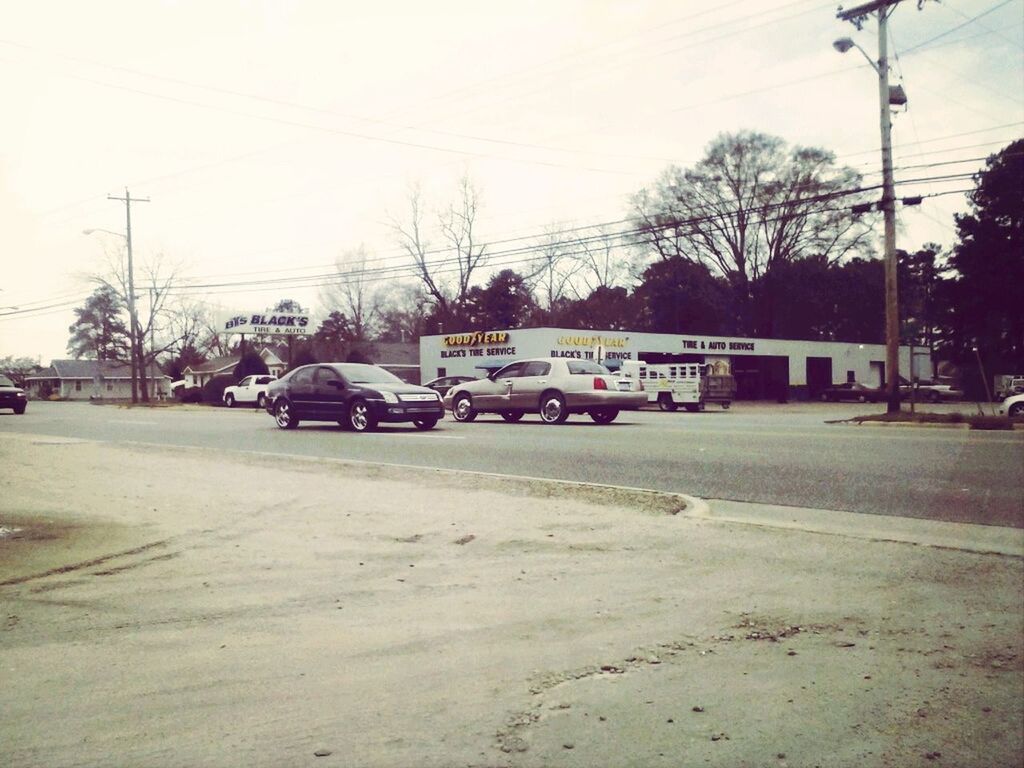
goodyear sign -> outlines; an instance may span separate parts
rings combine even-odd
[[[218,332],[224,334],[249,334],[299,336],[308,335],[313,332],[310,314],[262,312],[257,313],[238,313],[222,316],[218,323]]]

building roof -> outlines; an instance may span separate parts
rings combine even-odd
[[[185,373],[217,373],[236,366],[241,359],[239,355],[231,355],[212,358],[200,364],[187,366],[184,370]]]
[[[370,355],[378,365],[420,365],[419,343],[384,342],[373,342],[368,349]]]
[[[99,377],[107,379],[131,379],[131,368],[129,364],[116,361],[108,361],[73,359],[51,360],[51,366],[38,374],[25,379],[51,379],[90,380]],[[146,377],[151,379],[160,378],[170,378],[151,365]]]

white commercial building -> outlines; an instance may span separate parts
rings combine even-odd
[[[649,363],[692,362],[717,364],[716,369],[731,372],[737,383],[737,399],[814,399],[824,387],[852,380],[874,387],[883,386],[886,380],[884,344],[807,341],[552,328],[527,328],[509,330],[475,331],[421,337],[420,342],[421,379],[458,375],[479,376],[512,360],[531,357],[567,357],[598,360],[611,368],[617,368],[623,360],[642,360]],[[915,347],[912,360],[911,347],[900,347],[900,374],[904,379],[933,377],[932,364],[926,347]]]

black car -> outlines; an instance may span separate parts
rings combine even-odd
[[[848,382],[832,386],[822,391],[821,396],[822,401],[835,401],[848,400],[860,402],[880,402],[886,400],[886,392],[882,389],[869,387],[857,382]]]
[[[433,390],[405,382],[382,368],[374,365],[350,363],[320,363],[299,367],[271,384],[267,391],[266,408],[281,429],[294,429],[302,420],[336,421],[343,427],[358,432],[372,431],[379,423],[412,422],[418,429],[432,429],[443,416],[444,409],[440,396]]]
[[[13,381],[7,377],[0,375],[0,409],[12,408],[15,414],[24,414],[27,404],[27,397],[25,391],[21,388],[15,385]]]
[[[475,380],[475,378],[470,376],[457,375],[453,376],[447,376],[436,378],[423,384],[424,386],[434,390],[443,398],[452,387],[459,384]]]

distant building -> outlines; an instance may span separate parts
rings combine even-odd
[[[211,379],[219,375],[230,375],[241,360],[241,355],[232,355],[213,358],[200,364],[187,366],[183,372],[183,379],[186,387],[202,387]],[[258,352],[267,366],[269,374],[279,377],[287,370],[287,363],[279,357],[277,351],[270,347],[265,347]]]
[[[111,361],[65,359],[52,361],[49,367],[25,378],[25,388],[31,399],[47,399],[53,396],[68,400],[125,400],[131,398],[131,368],[129,364]],[[147,392],[152,399],[164,399],[170,395],[170,377],[164,374],[155,366],[151,366],[146,375]]]
[[[504,330],[481,330],[421,337],[420,342],[420,361],[425,378],[455,375],[481,376],[517,359],[536,357],[567,357],[598,361],[615,370],[626,360],[640,360],[650,363],[700,363],[714,365],[717,371],[733,374],[737,385],[737,399],[799,399],[818,398],[824,389],[840,382],[856,381],[872,387],[885,386],[885,345],[832,341],[809,341],[621,331],[548,328],[524,328]],[[901,346],[899,352],[900,375],[906,378],[932,378],[933,372],[928,348]]]

